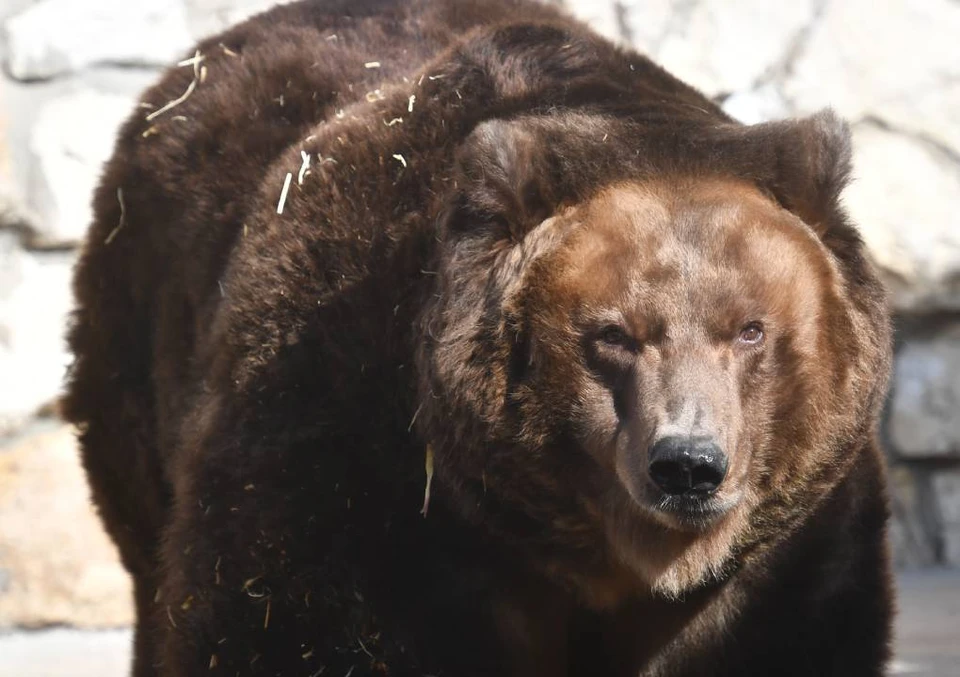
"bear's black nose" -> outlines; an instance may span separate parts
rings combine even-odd
[[[668,495],[708,495],[716,491],[726,475],[728,463],[727,457],[710,437],[686,437],[673,436],[660,439],[650,448],[648,471],[653,482]]]

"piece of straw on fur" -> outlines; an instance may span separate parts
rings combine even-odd
[[[199,65],[206,58],[197,50],[194,56],[190,58],[181,61],[177,63],[177,67],[195,66]]]
[[[425,452],[425,468],[426,480],[423,505],[420,513],[425,518],[428,514],[431,492],[432,481],[434,473],[434,453],[431,445],[428,444]]]
[[[169,102],[160,108],[152,112],[145,117],[145,121],[151,121],[157,117],[181,104],[187,100],[199,84],[206,78],[206,71],[201,72],[200,66],[205,57],[197,50],[194,57],[180,62],[177,66],[185,66],[192,65],[194,70],[194,77],[183,94],[179,97]]]
[[[104,245],[109,245],[114,239],[125,224],[126,210],[122,192],[122,188],[118,187],[117,192],[117,197],[120,208],[120,214],[117,226],[113,228],[104,241]]]
[[[262,574],[246,580],[242,586],[241,591],[246,593],[250,598],[261,598],[267,595],[266,593],[260,590],[253,590],[252,586],[263,578]]]
[[[293,175],[289,171],[286,175],[277,208],[277,214],[282,215],[283,213],[289,190]]]
[[[365,62],[364,67],[368,69],[376,69],[381,67],[381,63],[378,61]]]
[[[413,415],[407,429],[407,433],[411,431],[423,407],[422,401],[416,410]],[[399,305],[394,308],[394,315],[396,315],[397,310],[399,307]]]
[[[364,643],[363,644],[362,638],[358,637],[357,641],[362,651],[367,654],[370,658],[374,658],[374,656],[368,649]]]
[[[298,185],[302,186],[306,175],[309,174],[309,170],[311,161],[311,154],[301,150],[302,163],[298,175]]]

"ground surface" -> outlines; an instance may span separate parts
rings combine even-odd
[[[913,677],[960,677],[960,571],[939,571],[905,575],[899,577],[900,609],[897,626],[897,657],[890,671],[891,676],[907,675]],[[88,632],[65,629],[0,635],[0,677],[122,677],[127,674],[131,636],[128,630]]]
[[[892,674],[916,675],[926,677],[960,677],[960,571],[938,572],[901,575],[899,581],[900,611],[897,624],[897,660]]]

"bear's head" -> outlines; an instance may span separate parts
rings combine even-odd
[[[421,430],[436,453],[438,477],[448,497],[467,515],[506,538],[537,550],[535,559],[598,606],[615,603],[627,590],[646,587],[673,596],[723,575],[752,546],[791,528],[841,479],[870,435],[884,388],[890,353],[884,296],[837,201],[848,173],[849,141],[846,127],[827,112],[807,119],[749,127],[732,124],[670,132],[578,113],[487,122],[473,132],[462,153],[456,190],[442,226],[437,290],[423,318],[424,342],[419,355],[422,403]]]

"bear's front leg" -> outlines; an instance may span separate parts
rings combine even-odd
[[[509,553],[493,548],[443,506],[442,491],[434,497],[427,519],[419,513],[423,493],[422,462],[410,486],[394,471],[385,480],[363,460],[378,456],[361,438],[345,441],[333,426],[316,426],[281,409],[275,419],[264,406],[247,416],[236,407],[219,405],[207,409],[175,464],[175,508],[164,538],[161,590],[153,611],[163,677],[226,676],[412,675],[560,677],[565,674],[568,597]],[[409,451],[399,444],[390,455],[404,455]]]
[[[162,547],[160,594],[153,610],[155,626],[162,629],[158,653],[163,677],[262,675],[292,677],[322,674],[382,674],[403,675],[417,667],[411,651],[383,630],[371,588],[370,565],[392,527],[381,520],[388,505],[375,481],[364,488],[362,468],[349,458],[359,452],[328,427],[288,409],[280,397],[274,402],[221,393],[197,404],[195,417],[185,428],[173,466],[174,506]],[[390,552],[382,552],[382,567],[390,567]]]

